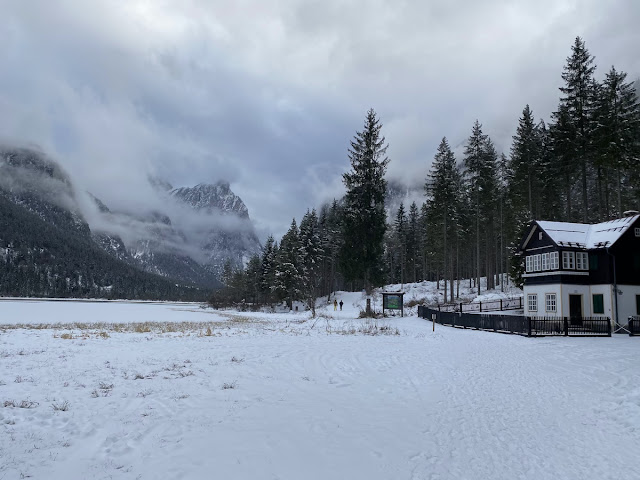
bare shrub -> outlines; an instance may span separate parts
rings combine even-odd
[[[39,403],[34,401],[28,400],[23,400],[19,402],[17,402],[14,400],[5,400],[2,405],[6,408],[18,408],[29,409],[37,407]]]
[[[178,376],[184,378],[184,377],[193,376],[195,375],[193,371],[189,370],[181,370],[179,371],[178,372]]]
[[[69,407],[69,402],[65,400],[66,401],[58,402],[53,402],[52,405],[51,405],[54,411],[68,411]]]
[[[230,383],[225,382],[222,386],[223,391],[224,390],[233,389],[237,388],[237,384],[235,381]]]
[[[137,397],[144,398],[145,398],[153,393],[153,391],[149,389],[145,389],[137,394]]]
[[[244,358],[239,358],[234,356],[231,358],[231,362],[240,364],[244,362]]]

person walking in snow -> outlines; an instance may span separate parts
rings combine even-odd
[[[338,310],[337,309],[337,301],[338,300],[334,299],[334,311]]]
[[[341,312],[343,307],[343,302],[342,299],[339,303],[340,309]]]

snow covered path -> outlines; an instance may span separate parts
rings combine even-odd
[[[10,316],[22,323],[47,323],[49,317],[81,319],[82,314],[70,314],[68,304],[50,304],[39,320],[29,303],[0,303],[0,479],[36,478],[49,479],[198,479],[213,478],[236,479],[640,479],[640,464],[634,453],[640,446],[640,339],[618,336],[611,338],[553,338],[535,339],[435,326],[418,318],[390,319],[387,324],[399,327],[400,335],[368,336],[350,331],[364,326],[350,311],[328,313],[314,325],[303,315],[241,314],[230,316],[188,307],[112,304],[83,307],[85,317],[136,322],[147,308],[163,322],[195,322],[183,330],[135,332],[101,328],[4,328]],[[66,402],[69,410],[53,410]]]

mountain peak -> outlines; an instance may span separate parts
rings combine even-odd
[[[221,180],[214,184],[201,183],[193,187],[184,187],[175,189],[171,191],[171,195],[198,210],[204,210],[210,213],[215,212],[219,212],[227,214],[234,214],[242,218],[248,218],[249,216],[247,207],[241,199],[231,191],[229,182]]]

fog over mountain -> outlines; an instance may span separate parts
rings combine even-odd
[[[430,2],[314,2],[290,0],[274,3],[191,0],[184,2],[33,0],[1,2],[0,42],[0,138],[13,145],[37,146],[59,161],[73,179],[118,213],[136,205],[140,213],[160,210],[164,203],[147,180],[151,174],[177,187],[226,182],[243,199],[257,225],[258,237],[283,234],[293,217],[300,218],[307,209],[343,194],[342,174],[349,168],[347,154],[350,138],[362,128],[365,111],[372,106],[378,111],[389,146],[389,178],[408,185],[422,185],[440,139],[447,136],[453,148],[463,144],[476,117],[502,153],[508,151],[521,110],[528,102],[537,118],[548,119],[557,104],[562,69],[576,35],[583,37],[598,66],[598,79],[612,66],[629,73],[629,79],[640,77],[640,58],[636,54],[640,38],[640,3],[634,0],[572,0],[506,1],[437,0]]]
[[[230,190],[228,183],[220,182],[214,185],[202,184],[189,188],[172,189],[170,184],[154,179],[149,181],[151,192],[146,198],[152,200],[145,204],[132,204],[111,209],[106,203],[79,184],[52,159],[41,151],[5,146],[0,148],[0,193],[17,205],[37,214],[48,223],[67,229],[70,224],[84,235],[89,235],[98,246],[116,258],[148,272],[175,279],[188,284],[215,286],[225,262],[237,267],[244,265],[252,254],[260,252],[260,245],[247,208],[239,197]],[[11,243],[11,239],[0,236],[2,241]],[[122,186],[115,184],[113,188],[117,191]]]

